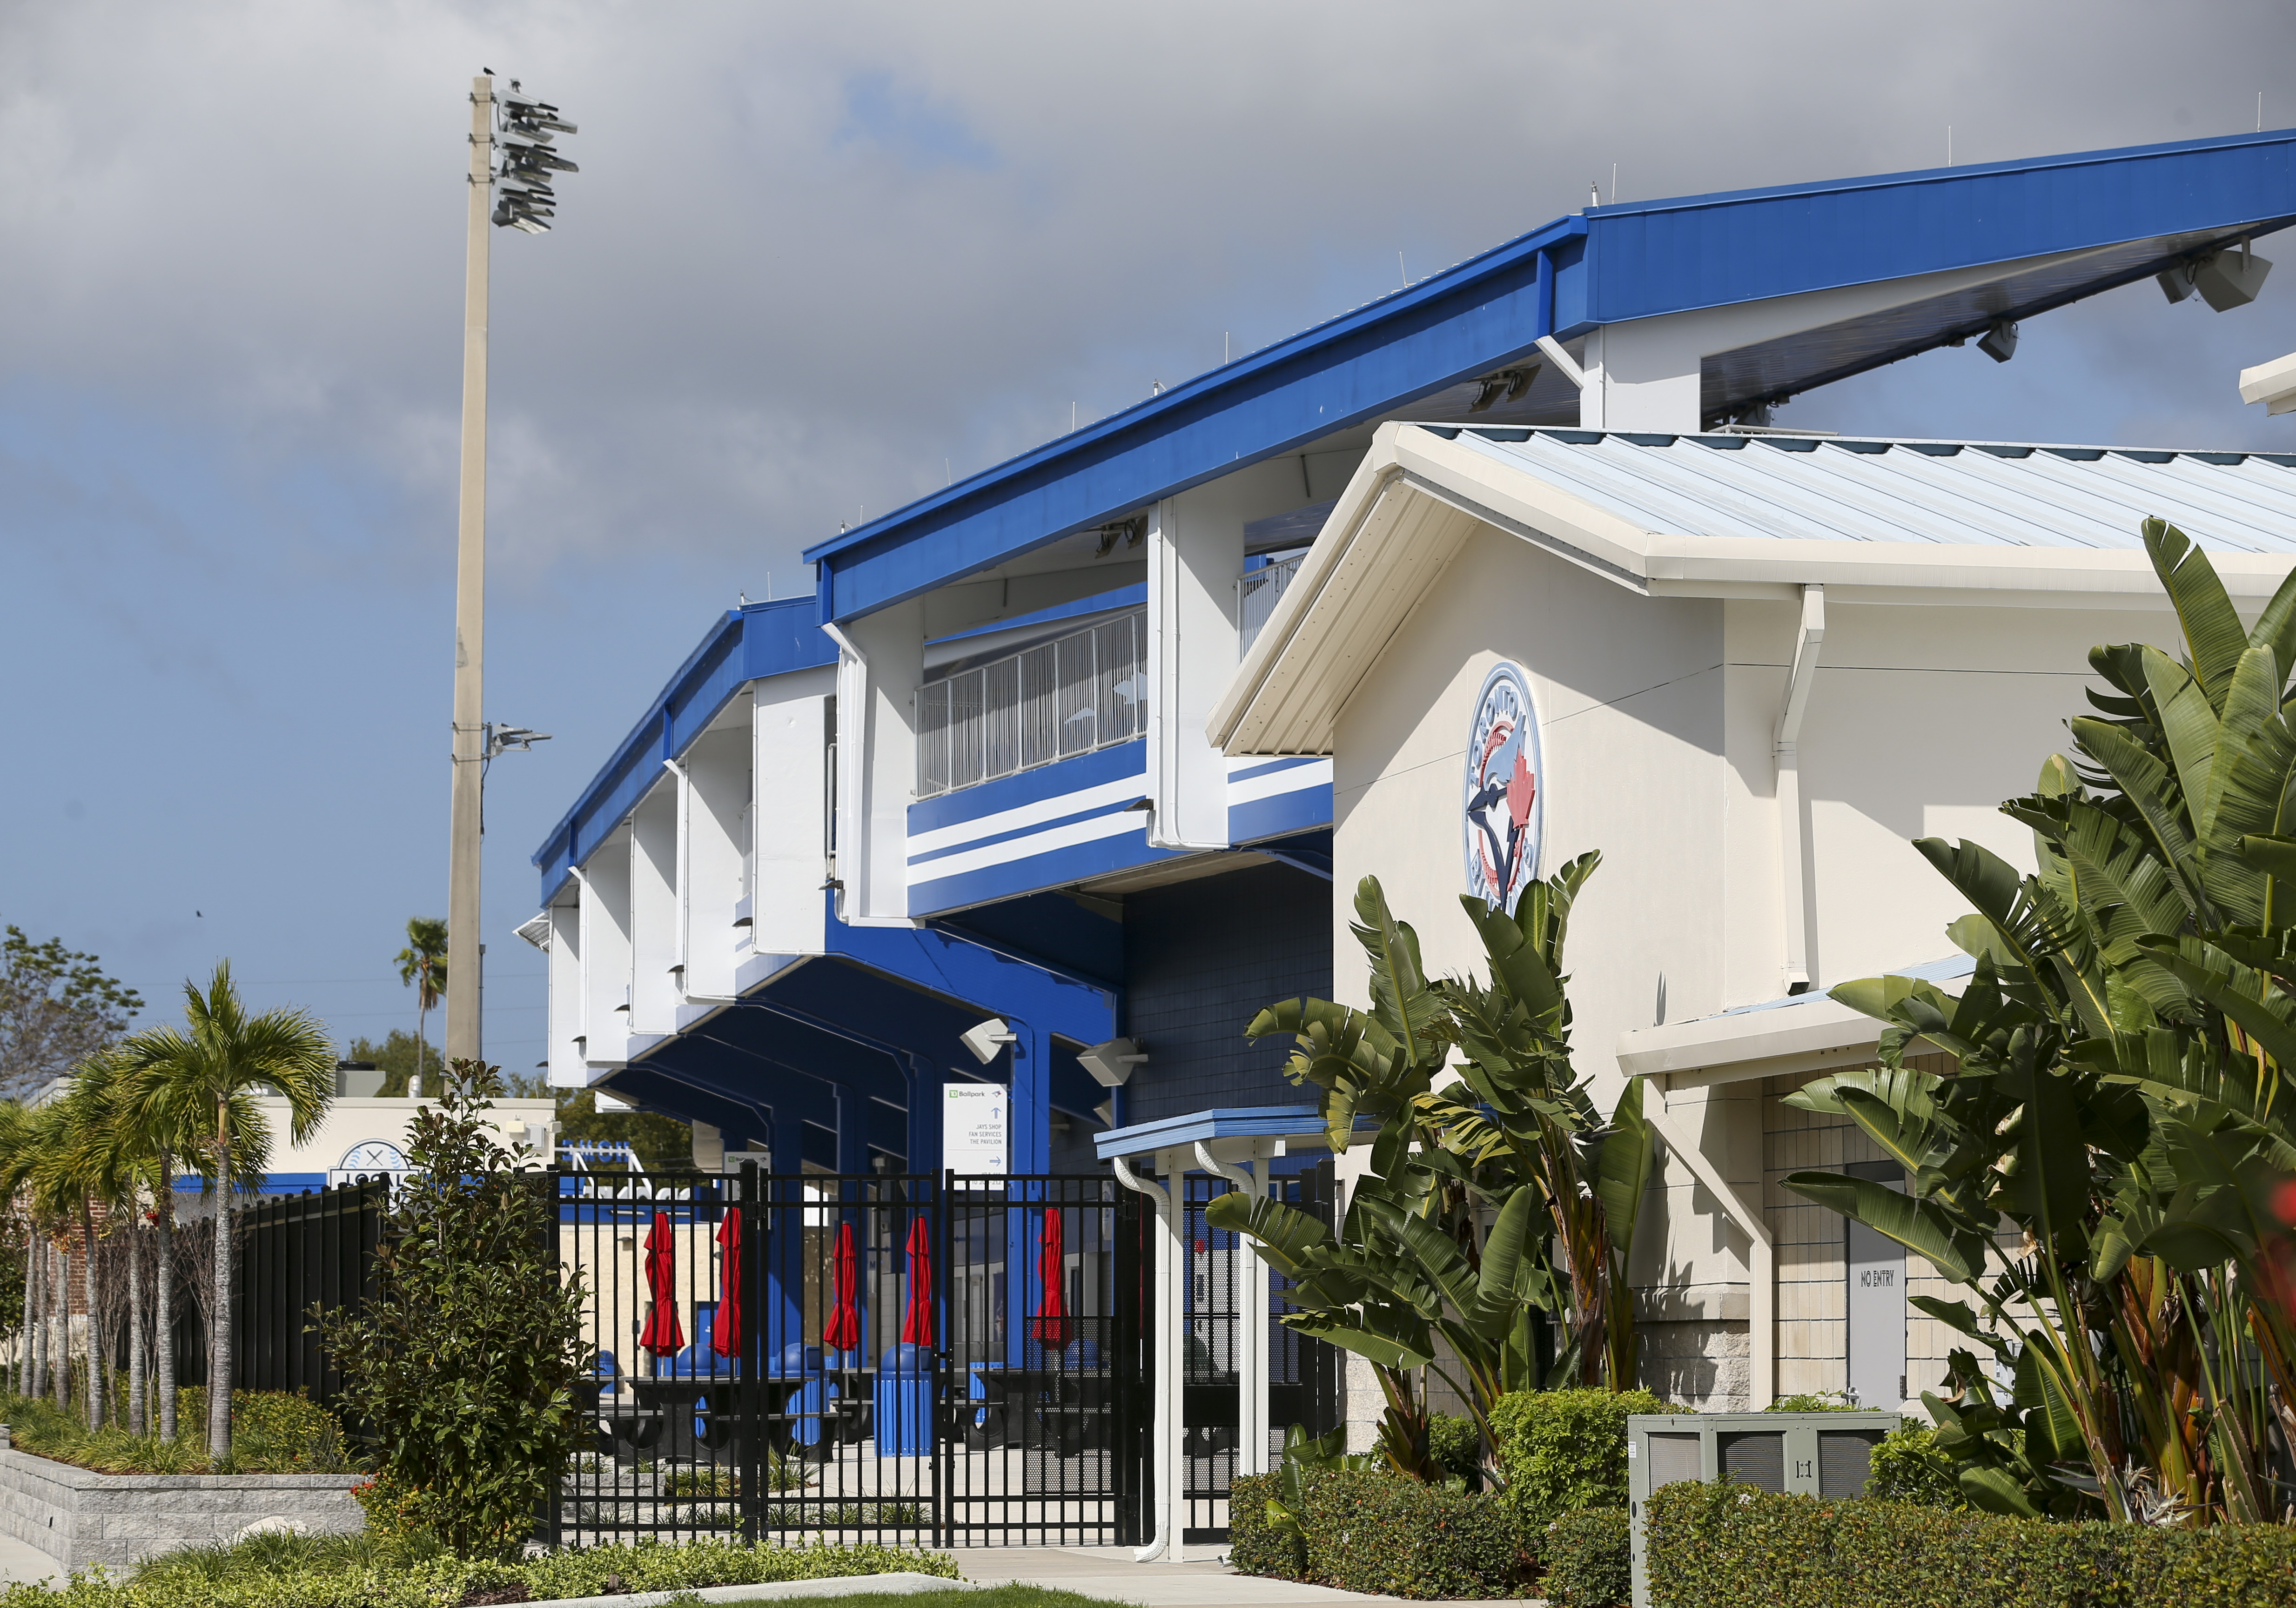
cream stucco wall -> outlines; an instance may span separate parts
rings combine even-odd
[[[1471,540],[1390,642],[1334,725],[1335,994],[1349,1004],[1367,1002],[1358,951],[1347,930],[1357,879],[1377,874],[1398,915],[1415,925],[1431,972],[1480,969],[1480,948],[1463,914],[1462,783],[1469,722],[1484,676],[1505,658],[1526,671],[1541,718],[1546,814],[1541,875],[1590,848],[1604,858],[1574,912],[1569,952],[1578,1063],[1606,1108],[1622,1086],[1613,1050],[1620,1032],[1781,997],[1785,934],[1773,742],[1800,611],[1788,602],[1645,597],[1488,526]],[[1951,954],[1943,929],[1966,907],[1910,845],[1917,836],[1973,837],[2020,866],[2031,866],[2030,836],[1997,810],[2000,800],[2030,791],[2042,759],[2066,745],[2063,720],[2086,710],[2087,652],[2097,642],[2171,639],[2173,621],[2159,609],[2000,608],[1932,593],[1882,603],[1871,593],[1828,601],[1824,644],[1800,742],[1812,972],[1818,988]],[[1726,1407],[1747,1393],[1748,1242],[1680,1163],[1662,1168],[1635,1259],[1652,1382],[1685,1400]],[[1783,1089],[1759,1080],[1669,1094],[1669,1119],[1755,1201],[1763,1198]],[[1780,1318],[1781,1389],[1839,1371],[1820,1362],[1824,1295],[1799,1290]],[[1781,1246],[1803,1283],[1808,1254]]]
[[[280,1098],[259,1098],[257,1103],[270,1125],[274,1140],[267,1170],[273,1174],[314,1174],[339,1170],[354,1147],[373,1140],[388,1143],[405,1154],[415,1114],[433,1102],[414,1098],[346,1097],[335,1098],[311,1135],[299,1144],[292,1139],[286,1102]],[[545,1165],[554,1157],[556,1140],[555,1102],[551,1099],[505,1099],[496,1100],[491,1115],[504,1144],[531,1143],[529,1125],[539,1125],[543,1142],[536,1146]]]

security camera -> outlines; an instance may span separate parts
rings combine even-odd
[[[1002,1018],[991,1018],[976,1025],[961,1035],[961,1041],[977,1060],[984,1065],[994,1062],[1003,1046],[1016,1042],[1016,1036]]]
[[[1118,1038],[1077,1052],[1078,1062],[1102,1086],[1112,1088],[1124,1086],[1134,1067],[1149,1060],[1144,1046],[1128,1038]]]

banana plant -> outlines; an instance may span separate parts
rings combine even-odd
[[[2034,792],[2002,807],[2034,834],[2036,871],[2028,876],[1974,842],[1915,844],[1973,907],[1948,931],[1975,967],[1958,998],[1931,983],[1886,977],[1841,985],[1833,997],[1883,1021],[1879,1066],[1817,1081],[1790,1103],[1848,1117],[1905,1168],[1906,1191],[1831,1173],[1798,1173],[1785,1185],[1905,1243],[1975,1301],[1914,1303],[1989,1349],[2014,1384],[2002,1399],[1970,1350],[1954,1354],[1951,1398],[1925,1397],[1972,1501],[1996,1511],[2202,1521],[2275,1517],[2296,1473],[2296,1339],[2271,1278],[2287,1248],[2271,1201],[2296,1162],[2296,1100],[2284,1087],[2296,1058],[2296,733],[2287,716],[2296,661],[2296,575],[2245,628],[2206,555],[2177,529],[2152,520],[2142,536],[2185,636],[2181,657],[2140,644],[2094,649],[2095,713],[2069,721],[2075,753],[2049,758]],[[1953,1056],[1950,1078],[1906,1065],[1916,1047]]]
[[[1569,1008],[1561,958],[1570,905],[1597,861],[1591,854],[1527,888],[1512,915],[1465,900],[1491,963],[1492,982],[1427,978],[1414,931],[1394,917],[1375,877],[1358,886],[1353,931],[1371,963],[1371,1007],[1364,1012],[1314,998],[1286,1001],[1259,1013],[1248,1036],[1292,1035],[1297,1046],[1285,1070],[1295,1084],[1316,1087],[1333,1151],[1347,1152],[1373,1124],[1369,1172],[1356,1184],[1339,1232],[1280,1202],[1230,1194],[1211,1203],[1210,1221],[1249,1237],[1265,1260],[1291,1281],[1289,1325],[1365,1358],[1387,1397],[1381,1445],[1391,1466],[1433,1482],[1445,1475],[1428,1451],[1424,1374],[1450,1384],[1492,1446],[1488,1411],[1506,1391],[1582,1381],[1632,1388],[1636,1347],[1626,1262],[1653,1147],[1634,1087],[1605,1126],[1570,1064]],[[1559,1358],[1544,1356],[1548,1324],[1566,1336]]]

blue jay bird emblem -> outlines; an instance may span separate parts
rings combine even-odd
[[[1470,893],[1510,914],[1525,883],[1538,873],[1543,813],[1538,726],[1526,677],[1520,667],[1504,662],[1489,672],[1477,701],[1467,749],[1464,815],[1466,881]]]

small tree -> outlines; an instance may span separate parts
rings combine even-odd
[[[416,1526],[462,1556],[504,1556],[517,1550],[587,1427],[570,1387],[594,1366],[594,1350],[581,1332],[586,1298],[578,1279],[560,1282],[554,1195],[527,1148],[502,1148],[486,1115],[501,1088],[498,1069],[460,1058],[448,1063],[439,1103],[417,1114],[410,1140],[411,1175],[398,1186],[378,1260],[379,1298],[365,1309],[320,1316],[323,1345],[345,1375],[344,1406],[364,1419],[379,1451],[378,1484]]]
[[[0,1096],[20,1099],[116,1042],[144,1003],[139,996],[103,972],[95,955],[68,950],[55,937],[37,943],[12,924],[0,938]]]
[[[170,1130],[183,1113],[196,1112],[201,1120],[201,1172],[212,1179],[217,1199],[209,1358],[209,1433],[210,1456],[220,1460],[230,1453],[231,1382],[234,1373],[232,1325],[232,1191],[240,1179],[266,1170],[271,1134],[253,1102],[258,1094],[276,1091],[287,1101],[292,1136],[299,1143],[310,1136],[332,1100],[335,1056],[321,1024],[300,1010],[281,1009],[250,1017],[225,963],[219,963],[207,991],[185,982],[186,1027],[147,1030],[121,1045],[122,1102],[133,1114]]]

